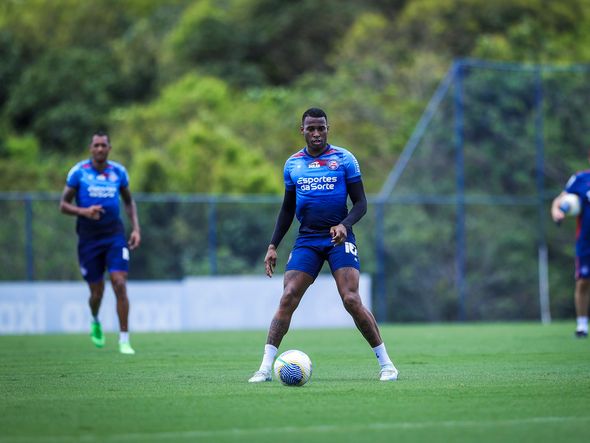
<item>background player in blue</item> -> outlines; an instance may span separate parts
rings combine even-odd
[[[284,289],[279,306],[271,322],[260,368],[248,381],[254,383],[271,381],[272,365],[280,344],[289,327],[292,316],[308,287],[314,282],[324,263],[328,262],[344,307],[352,317],[356,325],[375,353],[381,368],[379,379],[383,381],[397,380],[398,372],[388,355],[375,319],[371,312],[363,306],[359,293],[359,261],[352,226],[366,213],[367,203],[358,162],[348,150],[326,143],[329,129],[327,116],[322,109],[312,108],[303,113],[300,130],[305,139],[306,146],[287,160],[284,170],[285,194],[274,232],[265,257],[266,274],[272,278],[277,258],[276,249],[291,225],[295,214],[300,224],[299,233],[286,266],[284,277]],[[346,206],[349,195],[353,204],[349,214]]]
[[[100,307],[104,292],[104,271],[108,270],[115,295],[120,328],[119,349],[122,354],[135,354],[130,344],[128,328],[129,302],[126,287],[129,264],[129,249],[135,249],[141,242],[140,227],[135,203],[129,190],[129,178],[123,165],[108,160],[111,145],[107,134],[99,132],[93,135],[89,149],[92,158],[77,163],[69,172],[60,203],[60,209],[63,213],[77,216],[76,230],[78,235],[78,255],[81,272],[90,289],[89,303],[92,316],[91,329],[91,338],[96,347],[104,347],[105,339],[98,317]],[[119,196],[123,199],[125,210],[132,224],[132,229],[128,243],[125,239],[124,227],[120,217]],[[76,204],[72,203],[75,197]]]
[[[551,208],[551,214],[554,221],[558,223],[566,216],[560,208],[561,204],[561,198],[567,193],[577,194],[580,199],[581,205],[581,211],[577,219],[575,271],[575,277],[576,281],[574,294],[575,308],[577,320],[575,335],[579,338],[586,338],[588,335],[588,315],[590,300],[590,184],[590,170],[575,173],[568,181],[563,192],[562,192],[553,200]]]

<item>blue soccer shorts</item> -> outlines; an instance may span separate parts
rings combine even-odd
[[[355,242],[355,238],[353,234],[349,234],[346,242],[339,245],[334,245],[331,241],[331,235],[305,234],[300,234],[297,238],[288,260],[286,267],[286,271],[293,270],[301,271],[311,275],[314,279],[318,276],[325,261],[328,261],[332,273],[341,268],[346,267],[352,267],[360,271],[360,263]]]
[[[576,256],[575,261],[575,279],[590,279],[590,256],[589,255],[585,256]]]
[[[78,246],[78,256],[81,274],[85,280],[89,283],[100,281],[104,278],[105,269],[111,272],[121,271],[122,272],[128,272],[129,268],[129,251],[125,237],[121,234],[112,235],[112,236],[88,239],[79,239]]]

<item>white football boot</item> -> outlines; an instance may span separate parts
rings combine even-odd
[[[267,371],[261,370],[255,372],[253,376],[248,380],[249,383],[253,383],[268,382],[272,380],[271,371],[269,370]]]
[[[395,366],[391,365],[388,365],[381,368],[379,381],[395,381],[398,379],[398,375],[399,373]]]

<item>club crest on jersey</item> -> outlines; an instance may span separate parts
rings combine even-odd
[[[335,160],[330,160],[328,163],[328,167],[330,170],[334,170],[338,169],[339,165],[339,163]]]

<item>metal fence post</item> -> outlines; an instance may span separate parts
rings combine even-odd
[[[541,322],[545,325],[551,322],[549,295],[548,262],[548,253],[545,228],[544,185],[545,172],[544,167],[544,130],[543,109],[544,99],[541,68],[537,67],[535,71],[535,136],[536,158],[536,177],[538,208],[538,249],[539,295]]]
[[[208,252],[210,272],[211,275],[216,275],[218,271],[217,266],[217,200],[215,196],[211,196],[208,200]]]
[[[466,245],[465,236],[465,198],[464,153],[464,112],[463,81],[464,67],[463,62],[459,61],[455,63],[454,118],[455,116],[454,133],[456,156],[455,160],[456,162],[456,282],[458,293],[458,319],[463,322],[466,318],[465,307],[466,292],[465,275],[465,249]]]
[[[33,236],[33,220],[32,197],[30,194],[26,194],[23,201],[24,203],[25,225],[25,246],[26,268],[26,278],[29,282],[34,280],[34,259]]]

